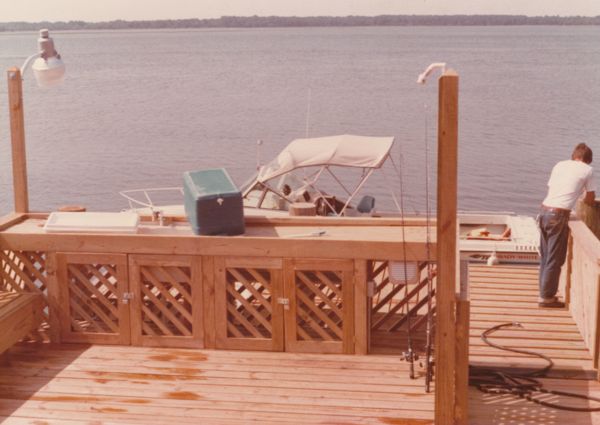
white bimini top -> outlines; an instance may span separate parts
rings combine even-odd
[[[370,137],[351,135],[340,135],[334,136],[294,140],[272,161],[262,168],[257,179],[261,183],[298,168],[314,166],[337,166],[371,168],[379,168],[386,159],[393,144],[394,137]]]
[[[596,191],[596,185],[593,176],[593,168],[589,165],[581,161],[571,160],[566,160],[558,163],[553,168],[548,184],[548,193],[543,202],[545,206],[570,210],[574,207],[577,200],[584,192]]]

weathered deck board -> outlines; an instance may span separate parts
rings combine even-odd
[[[491,335],[490,340],[499,344],[546,354],[555,362],[555,371],[552,375],[566,378],[574,374],[579,375],[586,371],[588,376],[594,376],[591,355],[584,345],[583,340],[572,318],[567,310],[540,309],[537,304],[538,290],[538,266],[501,266],[470,265],[471,308],[470,361],[471,365],[532,368],[546,366],[544,361],[495,349],[486,345],[480,338],[481,333],[490,327],[509,322],[520,322],[524,329],[511,328]],[[486,395],[471,387],[469,397],[469,415],[471,424],[530,424],[557,425],[561,424],[584,425],[600,424],[600,413],[579,413],[547,408],[512,396]],[[542,379],[544,387],[550,389],[568,391],[596,397],[600,396],[600,385],[596,380],[573,379]],[[587,401],[545,395],[544,400],[580,407],[600,406],[600,403],[591,403]]]
[[[135,347],[31,344],[17,346],[11,350],[10,363],[0,368],[0,422],[10,424],[34,423],[65,424],[93,423],[104,424],[130,423],[147,424],[181,423],[240,424],[250,423],[273,424],[433,424],[433,393],[425,394],[423,379],[412,380],[408,379],[408,366],[396,356],[357,356],[145,348]]]

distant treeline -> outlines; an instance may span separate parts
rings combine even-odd
[[[0,31],[31,31],[43,28],[55,30],[108,30],[131,29],[221,28],[299,27],[312,27],[377,26],[494,26],[527,25],[600,25],[600,16],[593,17],[571,16],[573,17],[545,16],[530,17],[519,15],[382,15],[373,17],[365,16],[356,16],[334,17],[327,16],[311,17],[283,17],[275,16],[263,17],[255,16],[247,17],[225,16],[215,19],[192,19],[132,21],[118,20],[106,22],[89,22],[79,21],[57,22],[18,22],[0,23]]]

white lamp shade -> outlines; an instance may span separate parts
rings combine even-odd
[[[35,60],[32,66],[33,72],[38,85],[41,87],[50,87],[59,84],[63,81],[65,73],[65,64],[61,59],[55,56],[56,57],[51,57],[46,60],[40,57]]]

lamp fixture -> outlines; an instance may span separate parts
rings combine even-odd
[[[39,51],[26,59],[20,69],[15,67],[9,69],[7,73],[8,87],[8,100],[10,123],[13,180],[14,212],[19,213],[29,213],[29,206],[25,141],[25,126],[24,122],[22,78],[28,66],[33,62],[32,69],[38,86],[43,87],[55,86],[63,81],[65,72],[65,65],[57,51],[47,29],[41,29],[38,41]]]
[[[39,31],[38,45],[39,47],[39,52],[34,54],[27,58],[21,67],[20,71],[23,76],[29,64],[34,61],[31,67],[38,86],[43,87],[50,87],[61,83],[64,79],[65,69],[65,65],[60,55],[55,48],[53,39],[49,36],[49,32],[46,28]]]
[[[422,73],[418,76],[417,83],[420,84],[425,84],[427,77],[436,69],[440,69],[442,74],[444,74],[446,70],[446,63],[443,63],[439,62],[437,63],[433,63]]]

